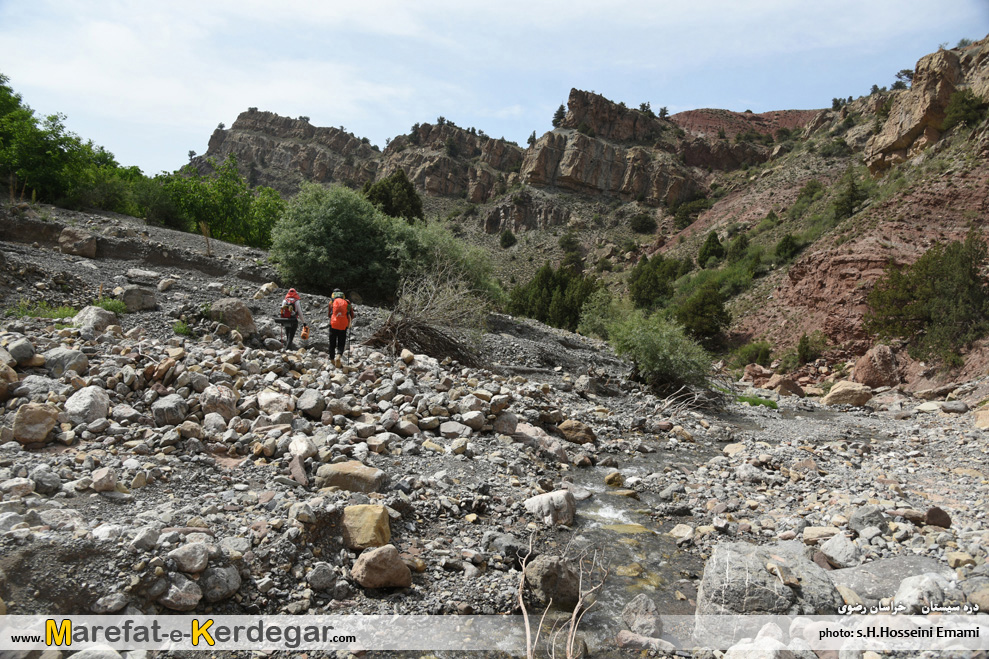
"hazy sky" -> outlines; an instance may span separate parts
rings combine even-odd
[[[290,0],[0,0],[0,71],[38,114],[65,113],[70,130],[109,149],[123,165],[139,165],[148,175],[184,165],[189,150],[205,152],[209,136],[220,122],[229,125],[250,106],[288,116],[307,115],[316,126],[340,126],[381,146],[416,122],[433,122],[438,116],[523,144],[533,130],[540,135],[550,129],[552,114],[575,86],[636,107],[645,100],[674,112],[705,107],[760,111],[830,107],[832,98],[865,95],[873,84],[890,86],[897,72],[944,43],[953,48],[960,38],[980,39],[989,33],[989,0],[675,0],[503,0],[487,3],[458,0],[353,0],[349,2]]]

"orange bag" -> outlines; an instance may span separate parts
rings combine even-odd
[[[302,340],[308,340],[309,336],[309,330],[308,325],[304,325],[301,331],[300,336]]]

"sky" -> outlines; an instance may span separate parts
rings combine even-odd
[[[538,136],[551,129],[552,114],[575,87],[636,107],[645,100],[672,113],[701,107],[740,111],[830,108],[832,98],[866,95],[873,84],[890,86],[899,70],[914,67],[919,57],[965,38],[977,40],[989,35],[989,0],[689,0],[504,0],[488,3],[459,0],[165,0],[0,0],[0,72],[38,115],[63,113],[69,130],[106,148],[125,166],[136,165],[150,175],[179,168],[188,161],[188,152],[205,153],[211,132],[221,123],[229,127],[249,106],[291,117],[307,116],[315,126],[339,126],[384,148],[387,139],[439,117],[523,144],[534,130]]]

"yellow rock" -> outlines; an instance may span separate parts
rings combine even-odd
[[[379,547],[388,544],[390,540],[390,523],[388,514],[384,506],[369,504],[347,506],[344,510],[342,523],[344,542],[349,549],[365,549],[371,547]]]

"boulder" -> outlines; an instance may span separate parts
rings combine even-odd
[[[592,443],[597,439],[591,427],[579,421],[568,419],[559,424],[559,429],[567,440],[573,443],[580,444]]]
[[[314,420],[320,419],[326,404],[325,399],[317,390],[311,389],[306,389],[299,397],[295,407],[306,416]]]
[[[197,574],[206,569],[209,557],[209,551],[207,545],[201,542],[192,542],[178,547],[167,554],[168,558],[175,561],[177,569],[184,573]]]
[[[295,402],[291,395],[279,392],[269,388],[259,392],[257,396],[258,406],[264,413],[270,416],[274,416],[283,412],[291,412],[295,410]]]
[[[941,561],[923,556],[911,555],[905,555],[881,559],[854,567],[830,571],[826,575],[836,586],[840,586],[853,590],[867,605],[874,605],[882,599],[892,597],[897,591],[905,575],[911,575],[935,573],[951,579],[955,572]]]
[[[158,305],[155,290],[132,284],[123,287],[120,297],[121,301],[125,304],[129,313],[156,309]]]
[[[18,366],[25,366],[35,355],[35,350],[34,346],[29,339],[22,337],[10,342],[6,347],[9,354],[15,361]]]
[[[879,528],[881,532],[888,533],[889,529],[887,518],[884,512],[879,506],[873,505],[866,505],[858,508],[849,516],[848,525],[849,529],[858,533],[868,527],[874,527]]]
[[[70,423],[74,426],[82,424],[89,424],[107,417],[109,411],[110,401],[109,397],[105,390],[100,387],[91,385],[80,389],[67,399],[64,407]]]
[[[858,565],[860,561],[861,551],[844,533],[838,533],[821,545],[819,549],[831,565],[837,568],[843,568],[852,567]]]
[[[890,347],[881,344],[873,347],[857,360],[851,374],[851,380],[871,388],[877,388],[886,386],[893,387],[899,384],[900,380],[898,365],[894,354]]]
[[[320,466],[316,474],[316,488],[338,487],[344,490],[356,492],[380,492],[387,482],[387,475],[382,470],[367,466],[358,461],[350,461],[341,463],[329,464]]]
[[[517,416],[513,412],[504,411],[497,415],[493,423],[493,431],[498,434],[507,435],[511,435],[515,433],[517,429],[519,421]]]
[[[558,524],[569,525],[573,524],[576,511],[576,501],[572,493],[568,490],[564,489],[537,495],[526,500],[524,504],[526,510],[540,518],[548,525],[554,525]]]
[[[46,404],[28,403],[18,407],[14,415],[13,428],[13,436],[15,440],[24,445],[40,443],[46,440],[58,422],[59,411],[56,407]]]
[[[240,588],[241,580],[238,570],[232,566],[224,567],[209,567],[202,574],[199,581],[205,599],[209,602],[214,603],[229,598]]]
[[[74,316],[71,323],[78,328],[83,336],[89,336],[94,337],[103,333],[109,326],[117,323],[117,316],[112,312],[97,306],[91,305],[85,307]]]
[[[703,616],[749,614],[778,615],[828,615],[836,613],[843,600],[825,570],[807,558],[803,544],[797,541],[758,546],[743,542],[724,542],[716,546],[706,564],[697,596],[698,622]]]
[[[177,611],[190,611],[194,609],[202,598],[203,594],[197,583],[189,579],[181,573],[176,573],[171,576],[171,582],[165,594],[159,599],[159,603],[169,609]]]
[[[243,301],[235,298],[223,298],[212,303],[210,310],[210,316],[211,320],[222,323],[240,332],[244,338],[248,338],[256,334],[257,330],[251,311]]]
[[[396,588],[409,587],[412,583],[411,572],[409,568],[402,560],[397,549],[391,543],[380,547],[366,550],[356,560],[351,570],[351,577],[360,585],[365,588]]]
[[[188,405],[183,397],[177,394],[171,394],[158,399],[152,406],[152,413],[156,427],[157,426],[179,425],[184,421],[189,409]]]
[[[344,543],[350,549],[362,550],[372,547],[379,547],[390,543],[390,522],[388,513],[384,506],[367,504],[348,506],[344,508],[342,522]]]
[[[59,249],[62,253],[85,257],[92,259],[96,257],[97,249],[97,240],[95,236],[89,232],[79,228],[70,226],[64,228],[61,232],[58,239]]]
[[[237,414],[237,393],[225,385],[208,385],[200,395],[200,404],[204,414],[217,413],[227,422]]]
[[[578,602],[580,595],[580,575],[578,569],[562,557],[542,554],[526,564],[524,573],[526,582],[538,600],[544,604],[548,604],[552,600],[553,605],[566,609],[572,609]]]
[[[655,602],[644,593],[640,593],[626,604],[622,612],[622,621],[631,631],[642,636],[658,638],[662,635],[662,622]]]
[[[45,368],[50,372],[53,377],[60,377],[67,371],[74,371],[80,375],[86,375],[89,367],[89,360],[83,352],[63,347],[56,347],[44,353],[45,363]]]
[[[864,406],[872,397],[872,391],[867,385],[849,381],[840,381],[833,386],[828,394],[822,399],[822,403],[826,405],[841,405]]]
[[[10,394],[18,380],[18,376],[15,370],[8,365],[0,363],[0,402],[4,402],[9,398]]]

